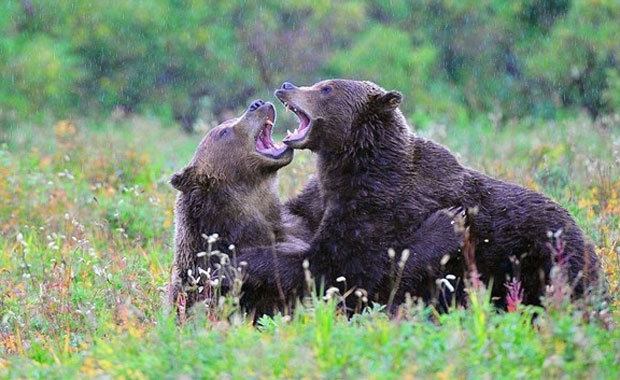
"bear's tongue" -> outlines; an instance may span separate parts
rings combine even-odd
[[[288,104],[284,104],[287,111],[291,108],[299,120],[299,126],[292,132],[289,130],[287,130],[287,134],[284,139],[284,141],[293,141],[300,140],[306,137],[309,130],[310,119],[306,113],[294,107],[292,107]]]
[[[256,144],[256,148],[258,152],[264,155],[268,155],[276,157],[278,156],[288,148],[284,145],[276,146],[271,137],[273,122],[268,120],[264,127],[261,131],[257,139]]]

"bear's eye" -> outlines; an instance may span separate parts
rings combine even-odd
[[[321,89],[321,93],[322,95],[326,95],[330,93],[332,91],[332,87],[330,86],[326,86]]]
[[[217,135],[218,139],[221,138],[228,136],[231,134],[231,129],[229,128],[223,128]]]

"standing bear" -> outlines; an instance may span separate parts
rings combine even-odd
[[[335,79],[319,82],[310,87],[299,87],[286,82],[274,95],[299,117],[299,127],[283,140],[291,148],[312,150],[317,156],[317,180],[310,183],[300,198],[290,201],[288,207],[303,217],[303,209],[315,207],[309,194],[322,194],[324,210],[306,256],[317,281],[325,286],[342,286],[336,278],[345,276],[347,287],[365,288],[370,299],[381,303],[405,301],[406,292],[424,299],[428,294],[429,277],[438,272],[429,269],[463,259],[458,255],[447,256],[415,248],[416,231],[423,221],[439,210],[458,205],[477,212],[467,214],[471,233],[468,242],[475,247],[475,261],[482,281],[492,285],[492,295],[498,307],[506,307],[506,281],[517,277],[522,283],[524,304],[540,304],[555,258],[550,246],[549,232],[555,233],[565,244],[562,255],[575,295],[582,295],[598,284],[599,260],[584,234],[566,210],[544,195],[491,177],[462,166],[445,147],[412,134],[399,108],[402,98],[399,92],[387,91],[371,82]],[[396,295],[391,294],[393,283],[388,248],[410,251]],[[460,278],[465,275],[461,262],[449,269]],[[433,242],[439,246],[448,234],[434,235]]]
[[[212,297],[210,284],[211,280],[226,281],[230,287],[231,273],[224,273],[227,262],[234,266],[243,261],[248,247],[261,247],[259,256],[250,254],[249,260],[255,260],[252,265],[264,271],[268,270],[263,262],[271,262],[271,255],[293,255],[306,249],[309,232],[301,223],[295,222],[293,216],[285,213],[277,195],[276,170],[290,163],[293,157],[293,150],[284,146],[275,146],[271,134],[275,119],[275,110],[272,104],[257,99],[241,117],[227,121],[209,131],[200,143],[190,163],[178,173],[173,175],[169,183],[179,191],[175,207],[175,221],[174,258],[170,284],[169,299],[180,314],[197,302]],[[247,310],[255,310],[259,313],[272,312],[281,297],[276,287],[266,288],[247,281],[242,288],[241,306]],[[221,262],[222,255],[206,255],[209,250],[227,254],[226,262]],[[210,242],[208,237],[216,233],[220,236]],[[230,263],[233,258],[232,245],[238,261]],[[297,263],[301,269],[301,260]]]

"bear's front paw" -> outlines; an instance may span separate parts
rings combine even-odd
[[[422,236],[425,241],[432,242],[435,247],[439,246],[445,248],[441,251],[448,252],[454,252],[461,248],[468,225],[468,220],[465,208],[458,206],[448,208],[439,210],[429,216],[422,224],[417,232],[417,236]]]
[[[456,233],[461,235],[468,226],[469,219],[468,221],[467,211],[464,207],[460,206],[454,206],[447,209],[439,210],[445,213],[452,219],[451,223],[454,227]]]

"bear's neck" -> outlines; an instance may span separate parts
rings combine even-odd
[[[367,189],[375,187],[371,184],[376,181],[398,183],[406,177],[408,163],[407,158],[411,134],[399,113],[381,117],[375,116],[360,120],[349,128],[353,132],[348,143],[332,148],[321,149],[317,152],[317,166],[323,189],[328,192],[332,191],[342,195],[343,189],[352,190],[359,188]]]
[[[258,214],[269,216],[279,204],[279,200],[276,192],[277,184],[275,180],[255,181],[248,183],[244,183],[228,184],[214,188],[208,196],[215,209],[219,203],[222,212],[238,220],[246,217],[251,218]]]
[[[238,236],[241,231],[263,230],[272,232],[279,229],[282,223],[280,209],[281,205],[276,193],[276,181],[257,182],[252,184],[244,184],[240,183],[215,185],[203,193],[196,193],[191,196],[183,195],[187,203],[184,208],[191,225],[194,229],[195,236],[200,237],[204,234],[218,233],[222,241],[228,244],[233,243],[242,247],[245,236]],[[257,245],[270,243],[270,239],[266,241],[256,241]],[[264,238],[268,238],[270,235],[265,234]]]

